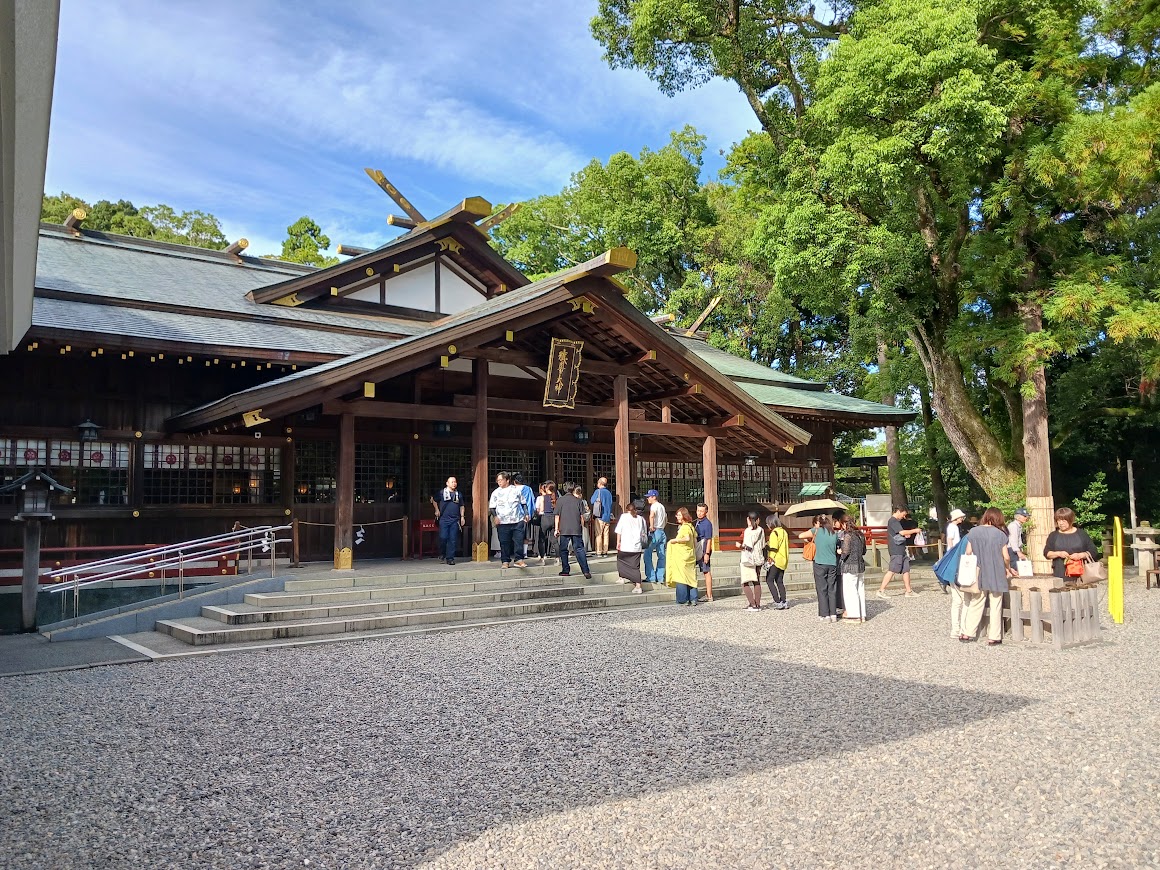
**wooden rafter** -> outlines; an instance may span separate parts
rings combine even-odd
[[[365,168],[366,173],[383,191],[387,193],[410,218],[417,223],[422,223],[426,220],[422,214],[385,176],[382,171],[377,169]]]

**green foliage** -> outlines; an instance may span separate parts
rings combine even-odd
[[[699,261],[700,235],[716,218],[699,180],[705,141],[691,126],[671,134],[670,142],[659,150],[643,149],[638,158],[620,151],[603,164],[595,160],[575,174],[561,194],[537,197],[493,230],[492,239],[499,252],[533,278],[571,267],[618,246],[631,247],[638,255],[638,266],[625,276],[633,302],[647,312],[662,311],[671,295],[700,281]]]
[[[727,285],[743,307],[720,312],[737,325],[717,324],[713,339],[732,349],[799,367],[819,347],[823,361],[845,360],[829,374],[872,360],[868,346],[883,339],[892,347],[910,346],[921,361],[942,430],[959,447],[972,475],[997,497],[1017,483],[1023,463],[1021,394],[1031,395],[1033,373],[1110,339],[1134,344],[1142,386],[1160,381],[1160,305],[1155,202],[1160,185],[1154,142],[1160,141],[1160,83],[1153,82],[1159,14],[1147,0],[1050,0],[1012,5],[989,0],[863,0],[831,4],[820,19],[812,3],[789,0],[601,0],[591,27],[612,65],[642,69],[669,93],[721,76],[738,84],[762,126],[728,154],[727,189],[714,199],[730,253],[702,259],[709,284]],[[759,322],[753,300],[786,320],[776,324]],[[829,324],[847,341],[826,334]]]
[[[321,228],[314,220],[307,216],[302,216],[287,228],[287,238],[283,241],[281,254],[271,256],[274,259],[321,267],[333,265],[338,262],[338,258],[328,256],[322,253],[331,243],[330,238],[322,232]]]
[[[1107,526],[1107,515],[1103,510],[1107,503],[1109,495],[1109,488],[1106,483],[1106,475],[1102,471],[1097,473],[1085,488],[1081,494],[1072,500],[1072,508],[1077,518],[1077,525],[1095,534],[1097,541]]]
[[[132,202],[125,200],[114,202],[102,199],[91,206],[79,198],[64,192],[58,195],[43,197],[41,221],[60,224],[78,206],[88,213],[83,225],[88,229],[160,241],[213,249],[224,249],[228,244],[217,217],[201,211],[176,212],[172,207],[162,204],[137,208]]]

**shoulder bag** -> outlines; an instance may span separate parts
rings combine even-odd
[[[814,561],[817,550],[816,543],[812,540],[808,540],[803,547],[802,555],[804,560],[809,561]]]
[[[1101,561],[1097,561],[1092,558],[1090,554],[1085,554],[1085,558],[1082,562],[1082,571],[1081,578],[1083,582],[1088,583],[1108,581],[1108,569],[1106,564]]]
[[[963,593],[979,593],[980,589],[978,581],[979,575],[977,556],[973,554],[964,554],[960,557],[958,571],[956,578],[956,585]]]

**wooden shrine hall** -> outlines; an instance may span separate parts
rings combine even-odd
[[[497,471],[519,471],[533,488],[542,480],[574,480],[590,492],[598,476],[607,476],[617,504],[653,488],[670,508],[705,501],[717,528],[754,504],[773,508],[795,500],[804,483],[832,481],[834,431],[906,422],[910,412],[830,393],[821,385],[712,349],[702,336],[656,323],[629,303],[615,275],[636,265],[633,252],[617,248],[574,268],[531,282],[488,245],[487,230],[505,215],[475,197],[428,221],[380,176],[375,178],[409,214],[391,221],[409,230],[393,241],[322,270],[247,256],[237,243],[225,251],[196,249],[66,227],[42,226],[32,327],[21,350],[0,359],[3,416],[0,420],[0,483],[38,464],[75,491],[70,504],[60,506],[46,545],[77,546],[174,542],[226,530],[233,524],[302,522],[302,557],[349,566],[362,527],[370,527],[358,557],[401,555],[400,518],[430,519],[429,498],[450,475],[459,478],[471,519],[464,551],[487,558],[487,499]]]

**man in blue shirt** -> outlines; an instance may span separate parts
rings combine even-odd
[[[697,570],[704,576],[706,587],[706,596],[705,601],[713,601],[712,590],[711,559],[713,548],[713,526],[708,517],[708,505],[700,502],[696,507],[697,519],[694,524],[696,535],[695,549]]]
[[[600,477],[597,482],[596,487],[590,498],[594,523],[593,548],[596,556],[608,556],[609,530],[613,509],[613,502],[611,493],[607,487],[608,481],[606,477]]]
[[[449,477],[444,488],[431,499],[435,507],[438,524],[441,560],[450,565],[455,565],[455,557],[459,544],[460,533],[464,525],[462,497],[457,488],[457,478]]]
[[[512,475],[512,482],[519,489],[522,520],[517,539],[517,547],[519,558],[526,558],[527,550],[532,538],[532,525],[531,521],[534,515],[536,497],[532,488],[524,483],[522,473],[517,472]]]

